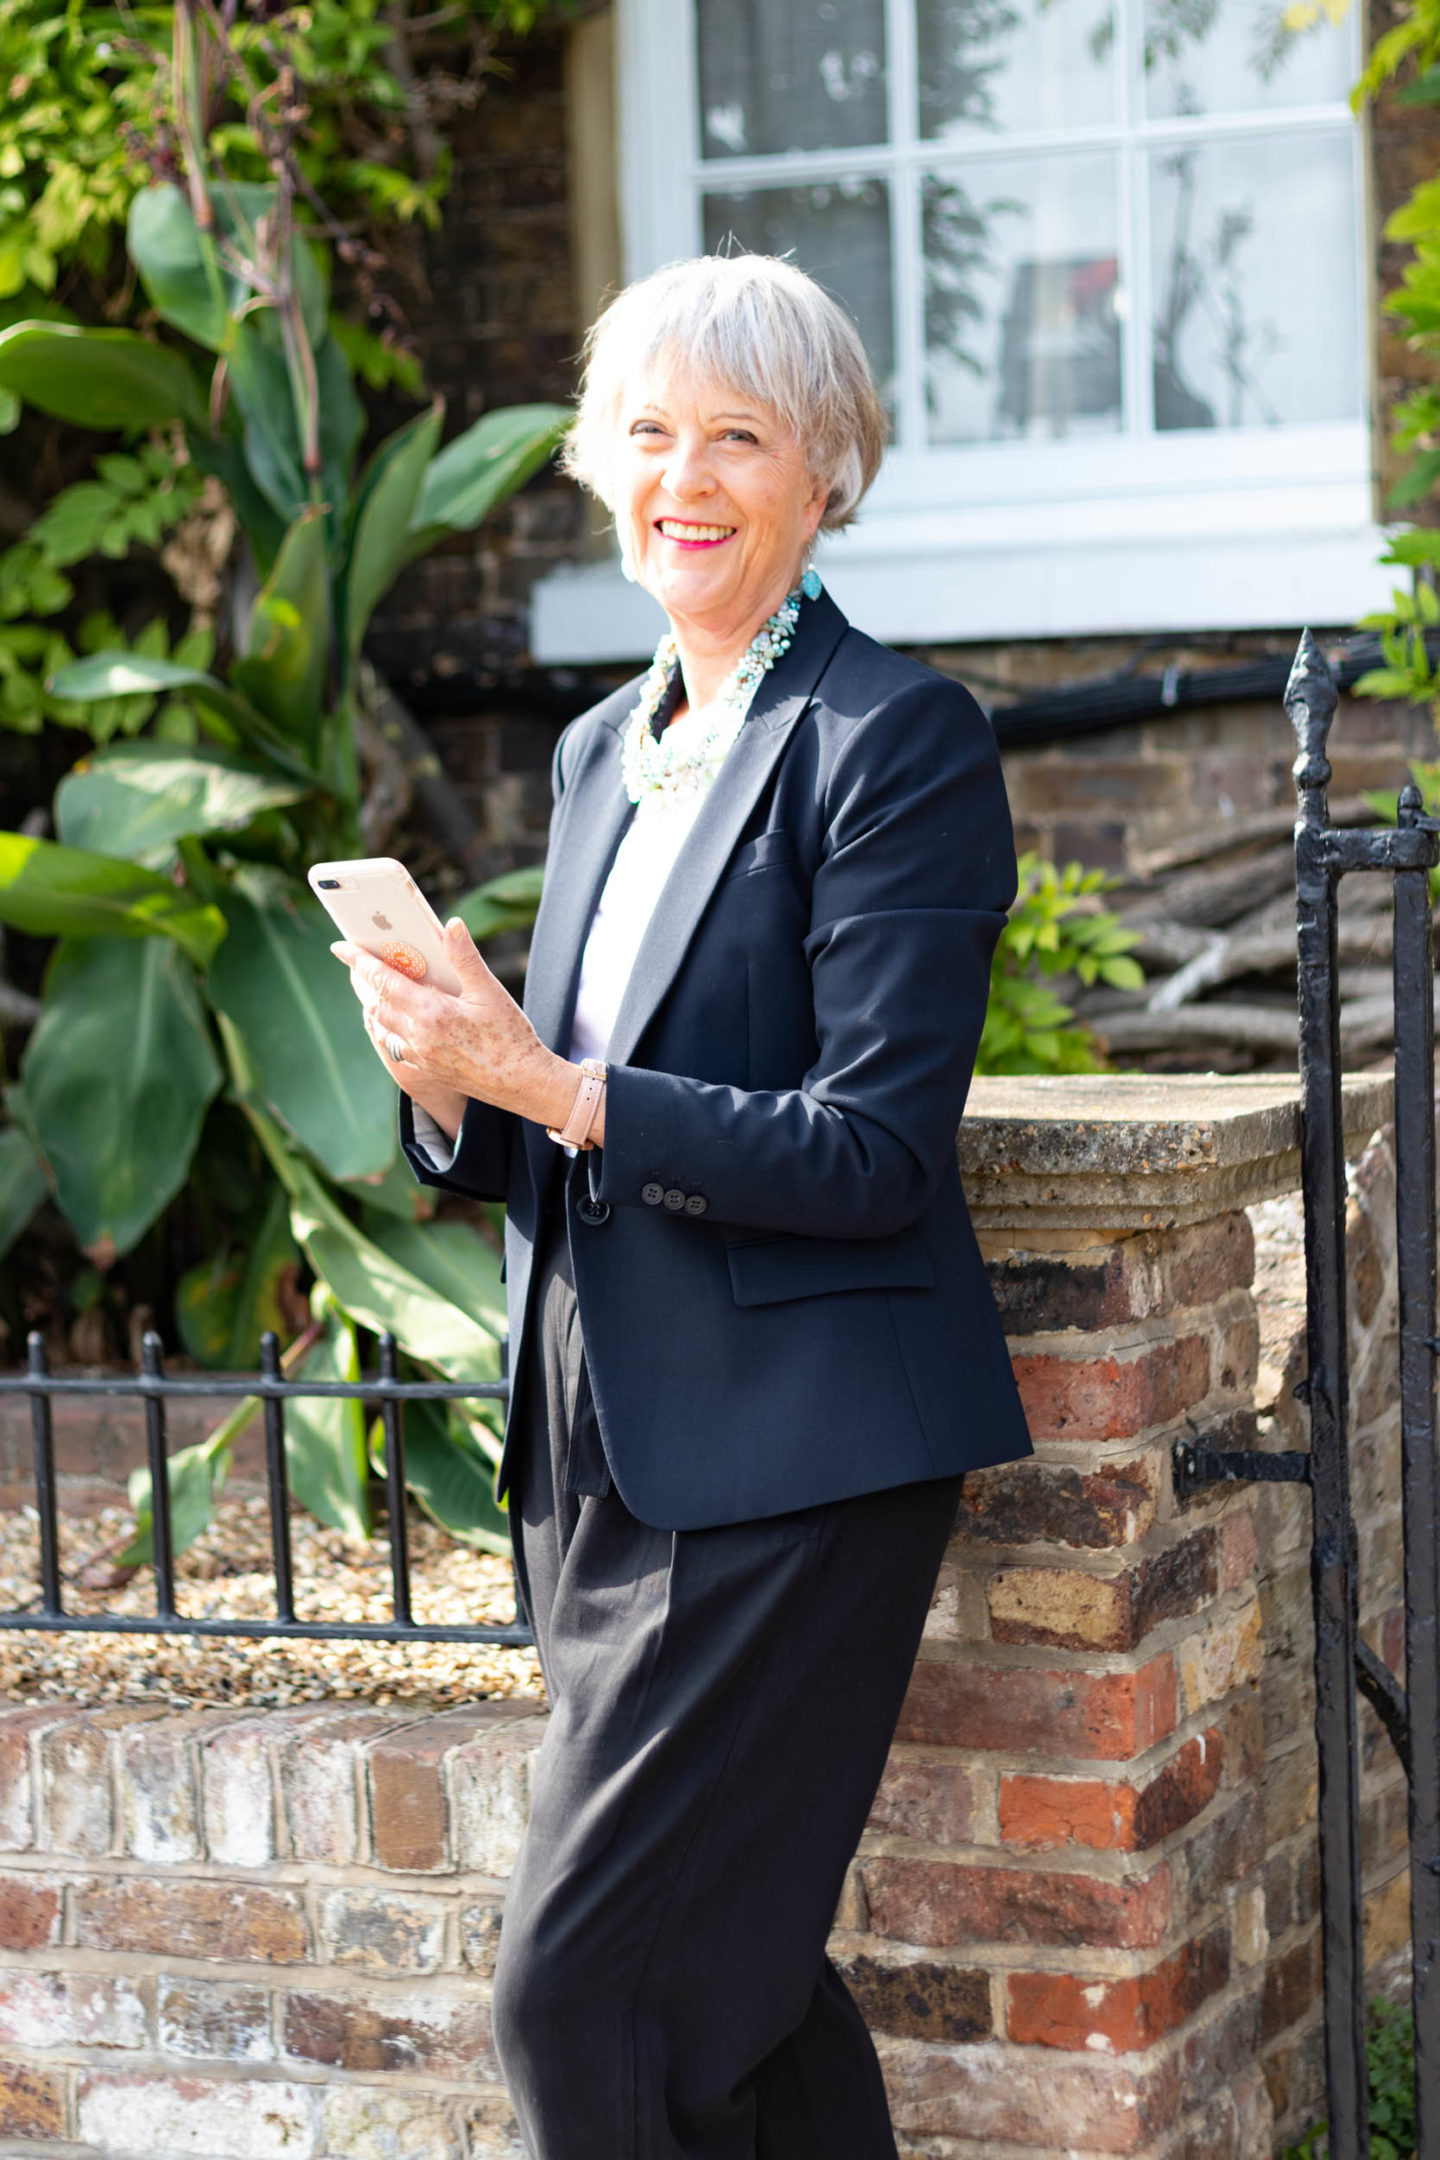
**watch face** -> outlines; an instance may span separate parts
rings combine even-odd
[[[381,945],[379,957],[412,980],[418,982],[424,981],[428,975],[428,965],[422,953],[412,945],[402,940],[391,940]]]

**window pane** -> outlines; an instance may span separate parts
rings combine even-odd
[[[1348,26],[1324,14],[1307,30],[1285,28],[1285,0],[1147,0],[1145,19],[1146,104],[1150,117],[1161,118],[1221,111],[1281,108],[1347,99],[1353,72]]]
[[[858,323],[882,397],[889,396],[894,372],[889,196],[884,182],[854,179],[806,186],[748,190],[706,195],[704,206],[704,243],[707,253],[723,249],[732,239],[743,251],[776,254],[793,251],[795,260],[841,301]]]
[[[936,445],[1111,433],[1122,426],[1121,333],[1116,305],[1119,265],[1116,161],[1109,154],[976,163],[960,172],[927,176],[924,189],[925,300],[930,441]]]
[[[700,141],[705,158],[850,148],[887,141],[884,0],[808,0],[806,5],[778,5],[775,0],[696,0]]]
[[[1338,133],[1263,140],[1242,139],[1155,154],[1152,160],[1152,254],[1156,428],[1163,430],[1303,423],[1357,417],[1363,409],[1356,327],[1360,321],[1351,137]]]
[[[928,138],[961,139],[975,130],[1041,130],[1104,123],[1114,118],[1116,50],[1114,0],[917,0],[921,132]]]

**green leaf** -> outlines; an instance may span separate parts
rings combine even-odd
[[[29,1135],[17,1124],[0,1130],[0,1259],[4,1256],[27,1226],[50,1190],[43,1169]]]
[[[371,1241],[407,1271],[464,1312],[472,1314],[499,1337],[505,1333],[507,1323],[505,1291],[500,1276],[500,1255],[468,1224],[458,1221],[407,1223],[388,1213],[367,1212],[363,1226]]]
[[[198,1363],[214,1369],[252,1371],[258,1366],[263,1332],[283,1333],[285,1317],[279,1294],[283,1280],[297,1268],[298,1254],[289,1229],[288,1199],[282,1186],[273,1187],[262,1222],[249,1250],[224,1252],[186,1272],[176,1291],[176,1318],[186,1350]]]
[[[196,429],[187,433],[187,443],[194,463],[202,473],[213,475],[222,482],[248,541],[261,577],[268,576],[288,526],[259,488],[247,464],[239,434],[226,431],[214,439]]]
[[[544,873],[543,866],[537,865],[501,875],[468,892],[454,903],[450,912],[463,920],[473,939],[478,943],[503,931],[525,928],[532,924],[538,910]]]
[[[222,1079],[192,969],[167,940],[101,937],[60,945],[49,968],[43,1009],[26,1049],[22,1070],[28,1111],[55,1181],[59,1201],[82,1246],[107,1257],[129,1251],[185,1182],[204,1114]]]
[[[507,1514],[494,1498],[496,1463],[481,1437],[457,1405],[420,1402],[405,1406],[405,1483],[427,1513],[452,1536],[481,1549],[509,1558],[512,1548]],[[377,1421],[371,1431],[371,1454],[378,1470],[384,1472],[385,1456],[383,1429]]]
[[[239,832],[263,811],[301,801],[305,791],[294,783],[275,780],[237,758],[210,748],[179,749],[162,742],[146,740],[115,745],[93,758],[80,761],[60,783],[55,798],[56,828],[63,843],[133,860],[153,854],[181,838],[206,832]]]
[[[292,390],[282,354],[262,336],[252,319],[236,324],[228,355],[231,385],[244,422],[244,460],[259,490],[288,527],[310,506]]]
[[[451,1378],[493,1381],[499,1377],[499,1343],[476,1320],[437,1293],[368,1238],[346,1217],[277,1125],[241,1087],[243,1103],[261,1143],[291,1197],[291,1224],[299,1244],[345,1313],[378,1333],[388,1329],[409,1354]]]
[[[1381,564],[1413,566],[1440,564],[1440,531],[1421,528],[1392,536],[1387,552],[1380,557]]]
[[[218,724],[230,746],[238,740],[264,751],[277,765],[313,786],[321,785],[319,777],[248,700],[202,670],[164,657],[105,651],[61,669],[50,680],[51,695],[81,703],[110,697],[183,690],[207,719]]]
[[[358,1179],[337,1181],[369,1210],[396,1217],[404,1223],[427,1222],[435,1213],[437,1202],[435,1190],[420,1183],[399,1150],[397,1137],[397,1149],[390,1165],[384,1172]]]
[[[260,1092],[269,1106],[334,1178],[353,1178],[385,1170],[395,1154],[395,1089],[369,1042],[347,972],[328,951],[335,931],[321,908],[310,899],[259,906],[235,892],[224,903],[229,932],[209,974],[209,994],[241,1034],[253,1062]]]
[[[142,189],[131,204],[127,227],[127,249],[150,301],[169,322],[207,349],[219,353],[226,341],[229,316],[242,304],[248,289],[243,279],[220,268],[212,237],[200,235],[188,202],[178,186],[166,183]]]
[[[381,444],[359,481],[351,540],[342,586],[345,642],[350,665],[357,658],[373,609],[412,554],[408,526],[438,440],[444,405],[439,401]]]
[[[313,504],[303,467],[303,452],[294,397],[283,356],[249,319],[237,325],[229,355],[232,385],[244,422],[244,456],[257,487],[289,526]],[[338,518],[347,500],[354,454],[365,426],[365,412],[355,392],[349,369],[337,347],[327,337],[314,351],[318,396],[318,443],[322,466],[321,484],[333,518]]]
[[[265,716],[314,758],[322,710],[330,639],[330,593],[324,513],[311,509],[288,529],[272,571],[253,607],[244,654],[233,670],[234,684]]]
[[[352,373],[343,353],[328,336],[316,344],[314,353],[319,399],[319,436],[325,492],[337,533],[340,519],[348,506],[355,456],[367,424],[366,410],[355,390]]]
[[[363,1404],[341,1398],[292,1399],[285,1404],[286,1451],[291,1490],[297,1500],[322,1521],[351,1537],[367,1540],[372,1532],[368,1493],[369,1469]],[[317,1299],[326,1332],[308,1353],[292,1378],[353,1381],[360,1378],[360,1362],[355,1329],[323,1293]]]
[[[224,918],[216,907],[199,904],[194,896],[158,874],[108,855],[86,851],[16,833],[0,832],[0,920],[32,935],[78,938],[107,934],[129,938],[165,937],[173,940],[199,964],[205,964],[225,934]]]
[[[0,333],[0,387],[54,417],[92,429],[137,432],[177,420],[199,427],[206,424],[205,402],[193,372],[178,354],[129,330],[82,328],[27,320]]]
[[[214,1504],[222,1489],[232,1460],[229,1445],[217,1445],[215,1434],[169,1457],[167,1470],[170,1498],[172,1554],[179,1555],[195,1542],[212,1521]],[[136,1566],[154,1563],[154,1529],[151,1476],[147,1466],[132,1471],[128,1483],[130,1503],[136,1517],[135,1535],[116,1559],[120,1566]],[[226,1427],[239,1426],[242,1411],[247,1425],[258,1407],[254,1402],[243,1404],[226,1421]]]
[[[430,536],[438,530],[471,530],[546,463],[572,424],[574,414],[566,407],[549,403],[502,408],[487,414],[442,449],[430,464],[411,521],[412,536]]]

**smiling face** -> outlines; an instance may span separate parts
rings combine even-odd
[[[822,517],[828,489],[809,472],[803,449],[775,411],[723,384],[692,378],[681,367],[657,367],[637,377],[621,400],[614,477],[614,513],[621,544],[639,582],[661,603],[679,635],[702,637],[709,646],[742,648],[798,580],[804,552]]]

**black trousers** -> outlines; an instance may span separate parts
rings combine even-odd
[[[896,2150],[877,2058],[862,2020],[825,1950],[836,1903],[881,1774],[959,1497],[958,1478],[905,1486],[787,1516],[705,1531],[666,1533],[635,1520],[612,1488],[591,1403],[564,1226],[557,1223],[538,1262],[537,1303],[521,1403],[523,1457],[511,1505],[517,1564],[551,1702],[526,1838],[507,1897],[494,1995],[495,2042],[514,2108],[534,2160],[894,2160]]]

